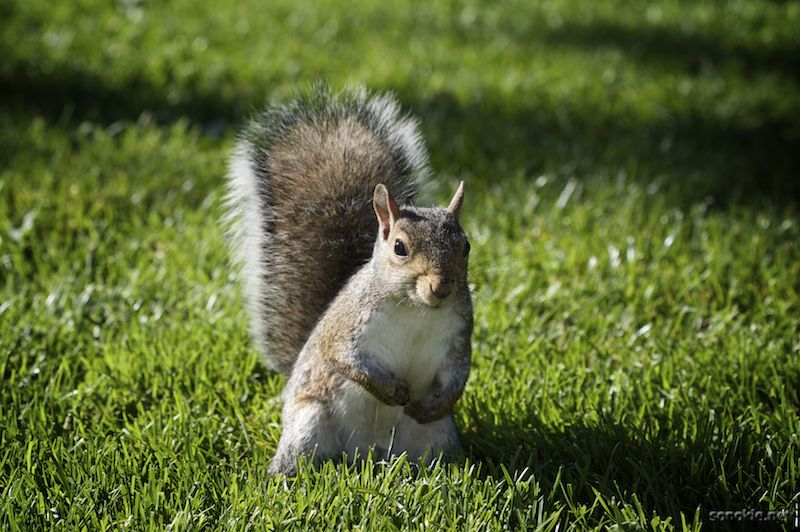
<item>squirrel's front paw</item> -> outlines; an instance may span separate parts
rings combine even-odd
[[[380,400],[390,406],[405,405],[410,401],[410,391],[408,385],[401,380],[395,379],[386,384],[386,395]]]
[[[412,418],[420,424],[425,424],[434,421],[443,417],[446,411],[442,412],[434,405],[428,402],[420,401],[415,401],[406,405],[403,412],[408,416]]]

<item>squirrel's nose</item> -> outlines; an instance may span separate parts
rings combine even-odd
[[[452,288],[450,282],[446,280],[442,280],[435,284],[429,284],[431,291],[435,297],[441,300],[445,299],[451,292]]]

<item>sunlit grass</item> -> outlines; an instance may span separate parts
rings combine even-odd
[[[699,528],[713,509],[791,510],[800,497],[800,218],[797,211],[800,96],[800,6],[793,2],[691,2],[664,0],[638,10],[623,2],[558,1],[541,3],[370,3],[322,6],[300,2],[170,2],[16,2],[0,7],[0,472],[0,529],[195,528],[501,528]],[[354,81],[393,91],[420,118],[438,175],[433,199],[445,200],[458,177],[467,180],[465,224],[473,245],[471,279],[476,305],[473,373],[455,413],[468,450],[467,462],[416,471],[403,461],[302,470],[296,482],[265,481],[264,471],[279,438],[281,377],[262,369],[249,343],[242,303],[218,221],[227,153],[241,121],[271,96],[282,97],[320,76],[338,86]]]

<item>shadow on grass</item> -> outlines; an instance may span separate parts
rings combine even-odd
[[[694,114],[673,117],[660,123],[637,122],[629,116],[599,113],[580,107],[522,106],[490,96],[466,103],[458,102],[452,95],[441,93],[428,100],[414,100],[412,95],[400,93],[422,117],[436,168],[448,167],[453,172],[472,172],[482,179],[495,179],[497,175],[511,175],[520,171],[533,178],[542,173],[579,179],[601,175],[615,179],[619,174],[660,190],[676,205],[684,206],[711,196],[717,208],[725,208],[733,204],[794,206],[800,196],[800,130],[788,119],[765,119],[757,126],[748,126],[732,121],[716,121]]]
[[[521,423],[495,424],[480,418],[472,418],[474,425],[464,433],[464,442],[473,459],[487,464],[487,472],[496,477],[502,476],[501,465],[513,476],[526,469],[540,482],[545,493],[552,490],[591,507],[596,499],[594,489],[607,500],[623,501],[630,504],[634,493],[647,515],[673,516],[673,522],[680,523],[680,512],[690,519],[700,506],[702,518],[710,511],[734,508],[750,508],[764,487],[757,483],[759,462],[765,459],[761,440],[755,435],[744,433],[734,435],[721,448],[712,435],[713,427],[701,427],[690,443],[679,443],[665,430],[660,434],[647,434],[635,428],[622,426],[611,421],[599,421],[596,426],[566,426],[558,429],[546,428],[534,414]],[[730,476],[726,482],[723,471]]]
[[[614,48],[644,65],[697,74],[707,66],[737,66],[748,76],[761,73],[776,73],[791,79],[800,80],[800,44],[784,44],[772,46],[760,45],[756,47],[734,42],[722,43],[698,33],[680,32],[663,27],[641,26],[632,27],[604,22],[595,22],[591,24],[576,24],[568,22],[556,28],[550,28],[540,37],[545,43],[579,47],[589,50],[605,47]]]
[[[186,117],[212,135],[221,136],[223,127],[232,125],[250,114],[254,108],[246,93],[225,100],[217,95],[199,90],[191,90],[191,98],[171,99],[168,93],[169,86],[155,87],[149,81],[134,75],[122,85],[111,84],[93,73],[61,66],[45,73],[34,65],[18,63],[0,72],[0,89],[5,97],[0,106],[15,111],[40,114],[49,121],[73,125],[87,120],[107,125],[120,120],[135,120],[146,112],[153,114],[156,120],[163,123],[171,122]]]
[[[488,182],[503,175],[522,174],[534,178],[545,172],[557,179],[624,176],[664,193],[670,202],[683,207],[710,197],[719,209],[733,204],[795,206],[800,195],[800,130],[792,117],[763,117],[753,125],[733,117],[727,120],[713,119],[696,110],[649,122],[608,109],[591,109],[591,103],[576,101],[564,105],[530,98],[524,104],[490,92],[470,101],[461,101],[447,91],[421,98],[413,86],[387,87],[397,91],[402,102],[420,117],[436,168],[445,172],[471,175]],[[136,120],[143,112],[150,112],[157,121],[166,123],[186,116],[207,135],[217,138],[232,135],[242,121],[268,99],[268,88],[249,88],[225,97],[201,88],[181,87],[187,96],[178,100],[168,97],[168,88],[158,87],[135,75],[121,85],[112,85],[93,74],[62,65],[45,74],[37,66],[14,61],[0,72],[0,90],[4,95],[3,107],[13,114],[25,116],[40,115],[52,122],[71,127],[85,120],[108,124],[121,120]],[[1,159],[14,159],[13,147],[4,147]],[[640,35],[628,35],[625,39],[642,43]],[[593,33],[584,39],[590,46]]]

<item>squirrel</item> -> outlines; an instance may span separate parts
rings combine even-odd
[[[427,155],[416,121],[403,113],[393,96],[368,93],[364,88],[347,89],[338,94],[320,83],[284,104],[271,104],[240,134],[230,160],[226,206],[235,262],[240,266],[252,337],[267,367],[289,376],[282,395],[282,434],[267,474],[295,474],[300,455],[318,462],[373,450],[394,456],[406,452],[409,460],[430,462],[440,456],[450,457],[461,451],[459,437],[451,412],[467,381],[470,367],[473,312],[467,281],[469,242],[458,221],[465,193],[462,181],[447,208],[419,208],[411,204],[429,174]]]

